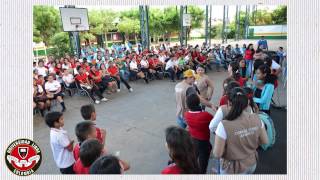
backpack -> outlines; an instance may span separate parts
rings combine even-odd
[[[269,144],[265,144],[261,145],[261,148],[265,151],[269,148],[271,148],[275,143],[276,138],[276,134],[274,126],[273,121],[269,115],[263,112],[259,112],[259,117],[261,120],[265,125],[266,130],[269,142],[267,143]]]

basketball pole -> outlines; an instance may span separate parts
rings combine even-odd
[[[69,38],[71,51],[79,58],[80,58],[81,50],[80,44],[80,40],[79,31],[71,31],[73,32],[69,32]],[[68,8],[75,8],[75,5],[66,5],[63,7]],[[74,50],[75,48],[75,52]]]

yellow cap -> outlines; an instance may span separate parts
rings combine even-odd
[[[195,77],[194,71],[189,69],[190,70],[186,70],[183,75],[185,78]]]

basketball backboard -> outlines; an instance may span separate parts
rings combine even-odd
[[[89,29],[88,10],[85,8],[70,8],[60,7],[60,14],[63,27],[63,30],[68,32],[71,31],[88,31]]]

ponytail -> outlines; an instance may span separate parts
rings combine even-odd
[[[229,112],[226,116],[225,119],[231,121],[237,118],[241,115],[243,111],[248,105],[248,99],[246,95],[246,94],[242,88],[233,88],[228,96],[229,101],[231,104],[231,108]]]

